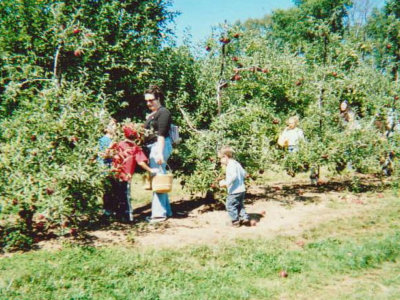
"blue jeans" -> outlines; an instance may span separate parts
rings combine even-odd
[[[130,184],[130,182],[126,182],[124,181],[119,183],[119,185],[121,189],[122,194],[118,204],[117,205],[117,209],[116,214],[117,212],[117,218],[119,218],[128,221],[133,221],[133,211],[131,203]]]
[[[172,216],[172,212],[169,200],[169,197],[167,193],[157,193],[153,192],[152,205],[152,213],[151,218],[161,218],[168,217]],[[149,158],[149,164],[151,168],[155,168],[159,170],[159,173],[166,174],[166,163],[172,152],[172,143],[170,138],[166,136],[165,140],[165,144],[163,154],[164,162],[161,166],[156,163],[156,152],[158,148],[158,142],[148,145],[150,151]]]
[[[249,217],[246,212],[243,203],[245,195],[245,191],[240,193],[230,194],[227,196],[226,205],[226,209],[230,217],[232,222],[236,222],[240,220],[247,221],[249,220]]]

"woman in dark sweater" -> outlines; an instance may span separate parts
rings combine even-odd
[[[167,109],[161,105],[161,100],[163,100],[163,95],[160,89],[156,86],[153,86],[146,90],[144,95],[147,106],[151,110],[151,114],[147,117],[144,128],[153,130],[154,134],[148,137],[145,144],[150,152],[149,156],[150,166],[153,169],[157,168],[161,173],[166,173],[166,163],[172,151],[172,143],[169,135],[169,131],[171,124],[171,114],[168,109]],[[172,212],[168,195],[167,193],[157,193],[153,192],[152,205],[152,213],[150,222],[157,222],[166,220],[166,218],[172,216]]]

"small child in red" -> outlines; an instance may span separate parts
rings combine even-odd
[[[131,205],[130,188],[130,182],[135,170],[137,164],[150,173],[155,173],[147,164],[148,160],[141,147],[137,145],[134,141],[139,138],[138,133],[130,126],[128,125],[123,127],[124,135],[126,139],[117,143],[114,143],[110,148],[114,153],[112,161],[113,172],[115,172],[115,175],[120,181],[124,190],[125,198],[118,206],[117,213],[130,221],[133,221],[133,210]]]

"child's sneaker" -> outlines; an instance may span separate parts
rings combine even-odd
[[[240,221],[232,221],[232,227],[240,227],[241,225]]]
[[[244,219],[246,220],[242,220],[240,221],[241,225],[248,226],[250,226],[250,220],[248,219]]]

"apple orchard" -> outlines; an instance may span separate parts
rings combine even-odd
[[[107,171],[97,163],[98,141],[111,116],[122,122],[127,118],[142,123],[147,112],[143,99],[143,91],[151,84],[158,84],[166,93],[165,106],[172,112],[174,124],[179,125],[183,142],[174,148],[171,166],[187,192],[219,196],[215,183],[221,172],[217,157],[219,147],[227,143],[235,148],[237,158],[254,179],[266,170],[295,174],[324,169],[339,173],[350,163],[356,174],[369,174],[382,177],[382,165],[389,155],[393,158],[390,179],[395,190],[398,186],[399,133],[391,127],[389,137],[385,136],[388,111],[397,113],[399,107],[398,69],[400,62],[400,3],[389,0],[382,9],[372,11],[367,18],[357,17],[353,0],[296,1],[293,8],[275,11],[261,19],[255,19],[218,26],[204,44],[176,46],[170,26],[176,16],[169,1],[97,1],[5,0],[0,3],[1,24],[0,29],[1,68],[0,103],[0,248],[6,250],[25,249],[41,239],[59,235],[75,235],[99,218]],[[289,154],[277,145],[278,134],[284,129],[287,117],[298,115],[306,138],[299,151]],[[347,100],[359,119],[360,130],[344,131],[339,120],[339,102]]]

